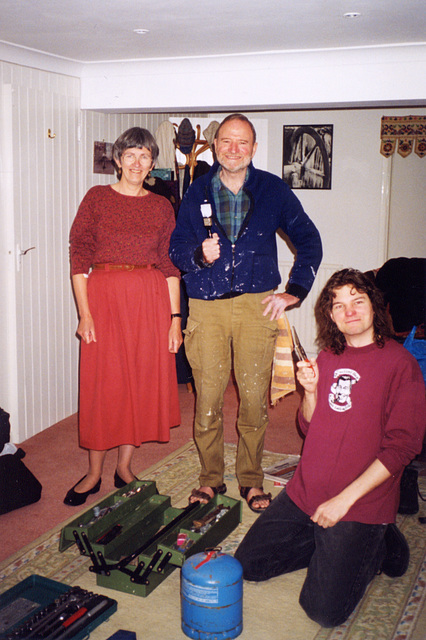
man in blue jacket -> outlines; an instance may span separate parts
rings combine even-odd
[[[180,208],[176,227],[171,237],[170,256],[175,265],[183,271],[189,302],[189,315],[185,335],[185,351],[192,370],[197,394],[194,436],[201,462],[200,487],[192,491],[190,501],[208,502],[216,493],[224,493],[223,400],[232,365],[238,387],[240,402],[237,426],[239,434],[236,464],[236,472],[241,494],[253,511],[259,512],[268,507],[271,497],[263,492],[263,473],[261,464],[265,431],[268,422],[267,401],[277,329],[277,319],[287,307],[296,305],[306,297],[312,285],[322,257],[321,239],[316,228],[289,187],[277,176],[254,168],[252,160],[257,148],[255,128],[243,114],[232,114],[223,120],[216,132],[214,144],[217,159],[209,173],[196,180],[186,192]],[[280,229],[288,236],[297,253],[285,293],[273,293],[281,280],[278,267],[276,232]]]

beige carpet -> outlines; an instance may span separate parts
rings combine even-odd
[[[245,640],[424,640],[426,633],[425,601],[426,567],[426,544],[425,527],[419,524],[417,516],[407,516],[397,522],[409,540],[412,557],[407,575],[394,581],[384,576],[379,576],[374,580],[362,602],[346,624],[331,630],[323,629],[308,619],[298,604],[298,597],[306,571],[300,571],[260,584],[244,583],[243,633],[238,637]],[[96,586],[96,575],[88,571],[90,563],[88,559],[79,555],[75,546],[60,554],[58,550],[60,528],[53,530],[0,565],[0,592],[4,591],[33,573],[102,593],[118,600],[118,611],[90,635],[91,640],[104,640],[121,628],[136,631],[138,640],[179,640],[187,637],[181,630],[180,597],[180,571],[176,570],[147,599]],[[143,478],[156,481],[159,492],[171,496],[173,506],[185,507],[190,488],[197,486],[198,458],[193,444],[189,443],[143,473]],[[225,552],[232,553],[256,516],[244,504],[242,524],[221,544]],[[226,480],[229,495],[238,499],[238,490],[234,475],[235,445],[226,445]],[[264,467],[269,466],[284,456],[265,452]],[[275,494],[280,490],[267,480],[264,487]],[[78,512],[74,512],[70,520],[74,520]]]

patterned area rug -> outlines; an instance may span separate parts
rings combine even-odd
[[[426,539],[424,525],[420,524],[417,516],[399,517],[398,525],[408,539],[411,552],[411,561],[407,573],[396,581],[382,575],[374,579],[362,601],[347,623],[334,629],[324,629],[308,619],[298,604],[298,596],[305,577],[305,571],[298,571],[261,584],[245,583],[242,640],[353,640],[421,640],[425,637],[426,561]],[[121,628],[136,631],[138,640],[177,640],[186,638],[181,629],[180,596],[180,570],[176,571],[146,599],[97,586],[94,574],[89,571],[90,561],[79,554],[75,545],[61,554],[58,550],[58,541],[64,523],[0,565],[1,593],[33,573],[108,595],[118,601],[118,611],[90,635],[92,640],[104,640]],[[197,452],[193,443],[189,443],[140,475],[145,479],[154,480],[160,493],[171,496],[173,506],[185,507],[190,490],[197,485],[199,469]],[[242,524],[221,544],[226,553],[232,553],[256,517],[244,503]],[[235,446],[226,444],[225,460],[228,495],[238,499],[238,487],[234,476]],[[280,454],[264,453],[264,468],[285,457]],[[265,489],[275,495],[281,490],[265,480]],[[426,479],[422,478],[422,491],[426,493]],[[71,521],[79,514],[73,511]]]

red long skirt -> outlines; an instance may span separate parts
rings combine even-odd
[[[138,445],[148,441],[168,442],[170,427],[180,424],[180,415],[176,374],[175,355],[168,352],[168,333],[170,325],[170,300],[167,282],[163,274],[154,268],[129,271],[95,271],[90,274],[88,282],[89,306],[93,317],[97,343],[81,343],[79,424],[80,446],[91,450],[106,450],[124,444]]]

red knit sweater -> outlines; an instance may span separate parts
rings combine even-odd
[[[172,263],[168,254],[171,234],[175,226],[175,218],[172,206],[165,198],[151,192],[142,197],[121,195],[108,185],[92,187],[82,200],[70,232],[71,274],[87,273],[92,265],[98,263],[154,264],[167,277],[173,276],[180,277],[180,272]]]

